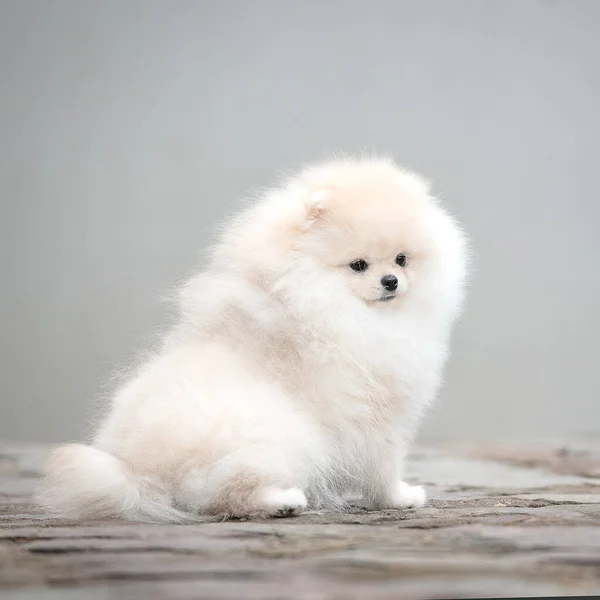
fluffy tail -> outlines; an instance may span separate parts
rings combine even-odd
[[[46,475],[37,499],[40,505],[58,516],[71,519],[95,519],[116,518],[141,522],[163,522],[174,523],[191,522],[195,520],[193,516],[178,510],[172,506],[168,497],[164,492],[144,478],[134,475],[124,462],[108,453],[93,447],[79,444],[71,444],[58,447],[52,452],[47,466]]]

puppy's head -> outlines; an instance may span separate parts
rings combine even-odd
[[[306,172],[303,184],[310,192],[305,198],[306,218],[303,229],[296,239],[296,247],[299,252],[312,258],[339,282],[340,293],[351,293],[367,305],[376,309],[398,309],[407,305],[411,297],[420,302],[435,302],[435,294],[445,295],[461,283],[464,259],[464,243],[460,230],[431,196],[428,185],[420,177],[402,170],[388,160],[362,160],[331,163]]]
[[[249,279],[276,282],[285,277],[286,285],[296,285],[298,293],[306,297],[318,287],[324,289],[321,296],[352,297],[373,310],[395,310],[417,305],[426,307],[447,303],[459,304],[465,265],[464,239],[457,225],[430,195],[428,185],[419,177],[399,168],[387,159],[347,159],[323,164],[308,169],[291,179],[284,188],[273,190],[235,220],[227,230],[216,256]]]

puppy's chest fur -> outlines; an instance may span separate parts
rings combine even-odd
[[[402,378],[402,370],[389,353],[373,355],[367,361],[368,349],[363,347],[360,353],[353,351],[349,338],[341,340],[305,334],[299,337],[298,330],[294,327],[289,330],[283,328],[265,344],[264,367],[290,394],[301,409],[309,413],[319,426],[322,454],[319,458],[323,469],[323,479],[315,481],[323,493],[341,494],[362,489],[365,483],[372,480],[374,471],[380,470],[382,464],[391,465],[397,448],[397,425],[405,408],[406,381]]]
[[[364,426],[372,421],[382,422],[390,419],[403,409],[403,399],[411,393],[413,375],[403,359],[403,354],[407,349],[401,338],[388,334],[378,336],[376,331],[366,335],[348,330],[327,328],[317,329],[303,327],[301,323],[288,318],[266,338],[263,348],[263,368],[301,402],[317,414],[319,418],[333,426],[341,420],[347,423],[355,421]]]
[[[216,330],[253,363],[253,370],[285,389],[302,410],[309,412],[338,445],[348,443],[357,447],[358,440],[370,435],[381,439],[394,437],[394,430],[414,413],[415,406],[424,396],[423,389],[431,386],[431,381],[437,377],[439,346],[400,316],[366,308],[357,314],[343,305],[335,309],[314,311],[307,316],[265,294],[256,305],[262,304],[264,308],[259,313],[247,305],[248,298],[230,303],[226,320],[221,320]]]

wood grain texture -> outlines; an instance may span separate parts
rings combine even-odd
[[[520,447],[513,445],[450,444],[417,448],[408,466],[409,480],[425,484],[431,497],[425,509],[369,512],[358,506],[350,514],[307,513],[292,519],[220,522],[212,518],[195,525],[176,526],[104,522],[77,523],[57,520],[41,513],[31,500],[48,447],[0,442],[0,597],[19,599],[121,598],[228,599],[328,600],[561,595],[600,594],[600,440],[591,438],[543,442]]]

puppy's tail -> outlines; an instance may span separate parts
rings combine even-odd
[[[112,455],[94,447],[78,444],[69,444],[57,448],[52,452],[47,466],[45,479],[37,496],[38,504],[59,517],[79,520],[90,519],[118,518],[131,521],[181,523],[194,521],[193,516],[178,510],[172,506],[167,494],[145,478],[134,475],[124,462]]]

